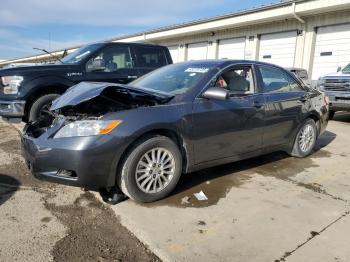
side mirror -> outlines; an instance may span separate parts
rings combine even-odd
[[[212,88],[208,88],[202,95],[203,98],[218,100],[227,100],[229,97],[229,91],[221,87],[210,87]]]
[[[337,72],[340,72],[342,68],[340,66],[337,68]]]

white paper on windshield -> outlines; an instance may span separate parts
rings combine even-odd
[[[188,68],[184,71],[186,72],[195,73],[207,73],[209,70],[209,68]]]

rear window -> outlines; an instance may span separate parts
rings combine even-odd
[[[139,67],[151,67],[155,68],[167,65],[167,62],[164,50],[162,48],[146,47],[135,47],[135,51],[136,55],[137,63]]]

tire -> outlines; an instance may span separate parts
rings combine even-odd
[[[60,96],[59,94],[49,94],[42,96],[35,100],[30,109],[29,114],[29,119],[28,117],[29,122],[33,122],[37,120],[43,113],[42,110],[47,106],[54,100]]]
[[[330,110],[329,113],[329,117],[328,118],[329,120],[333,120],[335,113],[335,111]]]
[[[145,203],[159,200],[165,197],[171,193],[178,182],[182,172],[182,155],[176,143],[167,137],[161,136],[149,136],[135,144],[131,149],[122,162],[117,177],[117,183],[122,192],[130,198],[136,201]],[[151,164],[156,162],[165,164],[161,167],[151,167]],[[153,179],[153,183],[147,192],[147,187]],[[154,157],[152,154],[152,150],[154,150]],[[163,183],[163,187],[161,190],[161,183]],[[137,175],[140,180],[137,182]],[[147,154],[149,162],[145,156]],[[167,162],[165,161],[169,158],[171,159]],[[143,175],[144,179],[140,179]],[[163,161],[160,160],[164,157]],[[145,183],[143,187],[141,185]],[[158,155],[159,157],[157,162]]]
[[[299,130],[295,139],[295,140],[291,154],[292,156],[301,158],[310,155],[313,151],[317,138],[317,129],[315,121],[312,119],[307,119],[304,123]],[[306,139],[311,138],[310,142],[307,142],[305,147],[303,147],[303,143],[302,139],[304,139],[305,137],[306,136]],[[304,133],[303,137],[303,132],[310,132],[307,134]],[[306,131],[306,128],[308,128],[308,131]]]

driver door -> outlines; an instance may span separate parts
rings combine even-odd
[[[124,45],[116,45],[114,46],[109,46],[105,48],[86,63],[86,81],[109,82],[118,83],[122,84],[126,84],[135,79],[132,77],[135,75],[130,46]]]
[[[262,95],[256,92],[256,85],[253,65],[245,65],[243,66],[235,66],[223,72],[217,79],[215,85],[228,90],[230,94],[229,98],[225,100],[219,100],[202,98],[198,98],[194,101],[193,108],[193,125],[195,160],[196,164],[230,157],[262,149],[262,132],[264,112],[264,99]]]

